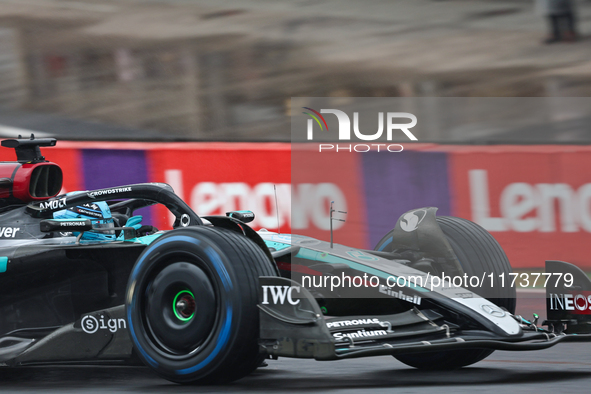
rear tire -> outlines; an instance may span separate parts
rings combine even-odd
[[[242,235],[224,229],[196,226],[171,231],[155,241],[140,256],[134,267],[128,283],[126,302],[128,325],[135,351],[144,363],[166,379],[180,383],[216,383],[229,382],[240,378],[255,370],[261,361],[258,343],[259,332],[258,309],[258,276],[276,276],[276,269],[260,247]]]
[[[495,277],[503,273],[507,279],[512,271],[510,264],[502,248],[492,235],[479,225],[466,219],[445,216],[435,218],[454,251],[466,275],[482,277],[483,273],[489,274],[493,273]],[[395,357],[403,363],[420,369],[439,370],[447,370],[460,368],[478,362],[490,355],[494,351],[487,349],[463,349],[446,351],[416,354],[399,355]],[[486,288],[476,288],[471,290],[478,294],[485,294],[490,301],[512,313],[516,310],[516,291],[514,287],[495,286]],[[374,250],[388,250],[388,246],[383,244],[392,242],[393,231],[382,238]]]

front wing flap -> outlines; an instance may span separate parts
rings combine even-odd
[[[490,331],[476,330],[459,330],[457,326],[443,320],[443,317],[433,310],[413,308],[405,312],[392,315],[362,316],[351,316],[335,318],[325,318],[312,294],[298,283],[286,278],[276,277],[259,277],[259,298],[260,332],[259,343],[263,352],[273,357],[313,358],[319,360],[331,360],[382,355],[390,355],[473,348],[504,350],[541,350],[562,342],[591,342],[591,335],[571,335],[563,333],[554,333],[538,328],[531,329],[527,324],[522,324],[525,331],[521,336],[514,337],[501,336]]]

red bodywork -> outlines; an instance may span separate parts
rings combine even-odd
[[[28,163],[10,162],[2,162],[0,165],[0,199],[18,200],[20,202],[28,202],[45,200],[55,196],[61,191],[62,186],[63,174],[61,168],[56,164],[49,162]]]

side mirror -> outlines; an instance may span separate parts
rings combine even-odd
[[[226,216],[236,219],[237,219],[244,223],[248,223],[253,221],[255,217],[254,213],[251,211],[243,210],[241,211],[236,211],[228,212],[227,211]]]
[[[92,230],[96,232],[100,232],[118,230],[123,231],[124,237],[125,240],[134,238],[137,236],[135,227],[122,227],[100,228],[94,228],[90,219],[47,219],[40,222],[40,230],[43,232],[79,232],[77,243],[78,243],[84,232]]]
[[[82,232],[92,230],[92,225],[91,220],[87,219],[49,219],[40,221],[40,230],[43,232]]]

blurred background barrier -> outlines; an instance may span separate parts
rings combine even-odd
[[[583,268],[591,268],[591,262],[587,246],[591,231],[591,178],[588,170],[591,166],[591,145],[547,145],[525,146],[508,145],[480,146],[406,143],[404,152],[396,154],[385,152],[349,153],[323,152],[322,161],[315,150],[291,152],[298,164],[309,162],[309,168],[292,169],[293,199],[299,197],[303,179],[332,186],[331,199],[335,201],[335,209],[347,211],[345,224],[336,222],[335,238],[336,242],[363,248],[373,248],[386,233],[393,228],[400,215],[411,209],[432,206],[439,208],[438,215],[450,215],[462,217],[476,222],[491,232],[505,250],[514,268],[541,268],[548,259],[569,261]],[[329,222],[327,208],[316,212],[315,220],[298,232],[308,235],[327,239]],[[294,199],[291,206],[297,214],[307,211]],[[343,170],[336,172],[332,166]]]
[[[60,164],[65,174],[64,191],[86,190],[140,182],[166,182],[201,215],[218,215],[232,210],[247,209],[254,211],[257,217],[253,227],[277,231],[277,208],[280,230],[329,239],[328,203],[333,199],[336,209],[347,211],[346,222],[335,224],[335,242],[363,248],[372,248],[394,225],[400,215],[410,209],[431,206],[439,207],[438,214],[459,216],[475,221],[490,231],[503,247],[515,269],[542,267],[546,259],[566,260],[584,268],[591,268],[587,244],[591,231],[591,184],[587,169],[591,167],[591,147],[570,145],[512,146],[474,146],[422,144],[406,144],[404,154],[386,154],[374,152],[344,155],[337,161],[337,153],[329,153],[321,159],[313,149],[296,153],[308,158],[305,183],[292,178],[290,173],[291,145],[282,143],[121,143],[59,141],[57,146],[43,151],[47,158]],[[170,228],[171,218],[161,207],[144,211],[144,223],[152,223],[160,229]],[[0,160],[15,160],[14,152],[8,149],[0,149]],[[323,169],[337,162],[340,170],[338,176]],[[292,205],[299,214],[291,215]],[[274,185],[278,204],[276,209]]]
[[[11,136],[16,129],[28,129],[71,140],[128,140],[289,141],[290,97],[332,97],[337,107],[354,97],[548,97],[547,102],[537,110],[538,123],[511,126],[520,133],[501,132],[487,123],[474,127],[460,127],[446,109],[435,106],[420,117],[428,125],[420,141],[447,143],[580,143],[591,143],[591,108],[563,105],[553,102],[552,97],[588,97],[591,93],[591,54],[588,36],[591,26],[591,1],[578,0],[579,42],[542,45],[548,33],[547,20],[535,12],[533,0],[318,0],[251,0],[231,1],[205,0],[0,0],[0,136]],[[501,106],[488,108],[499,119],[511,118],[516,108]],[[554,122],[558,125],[537,134],[537,126]]]
[[[257,213],[256,228],[276,229],[275,185],[281,229],[328,239],[328,201],[334,200],[336,209],[347,211],[345,224],[336,224],[335,239],[340,243],[371,249],[404,211],[421,206],[439,206],[439,215],[457,215],[479,222],[501,242],[515,267],[542,267],[544,258],[563,259],[590,268],[585,249],[591,232],[589,154],[591,139],[591,1],[576,0],[579,40],[542,45],[549,32],[545,16],[535,12],[533,0],[239,0],[0,0],[0,138],[15,138],[18,134],[57,137],[58,147],[44,150],[48,158],[61,164],[65,173],[64,191],[83,190],[136,182],[168,182],[200,215],[219,214],[235,209],[252,209]],[[414,129],[421,144],[405,142],[403,154],[383,155],[374,152],[338,157],[330,153],[321,159],[303,152],[295,172],[291,145],[290,121],[302,121],[301,107],[366,110],[355,97],[385,97],[401,100],[391,108],[415,114],[420,121]],[[167,229],[171,220],[163,210],[145,210],[146,220]],[[374,128],[375,116],[361,119],[365,131]],[[0,159],[13,159],[13,152],[0,149]]]
[[[231,210],[249,209],[257,212],[256,228],[267,227],[277,230],[274,190],[272,185],[276,185],[278,200],[281,204],[280,211],[281,230],[289,232],[290,198],[290,144],[282,143],[257,144],[253,143],[166,143],[79,142],[59,141],[56,147],[42,149],[46,159],[58,163],[64,172],[64,180],[62,193],[110,187],[143,182],[164,182],[170,184],[178,195],[201,215],[222,215]],[[174,219],[164,207],[153,207],[140,212],[144,217],[144,223],[150,223],[161,229],[170,229]],[[14,151],[10,149],[0,149],[0,161],[16,161]]]

